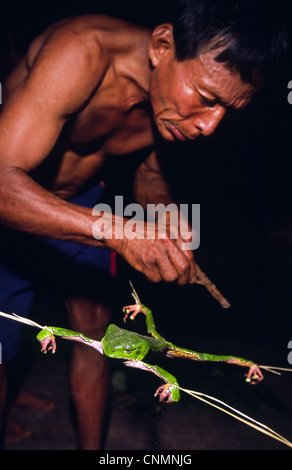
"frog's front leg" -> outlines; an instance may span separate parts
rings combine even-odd
[[[159,387],[156,391],[154,396],[159,397],[159,401],[168,403],[177,402],[180,400],[180,392],[178,387],[178,383],[175,377],[171,374],[160,367],[155,365],[151,365],[139,360],[133,360],[129,361],[125,361],[124,364],[129,367],[136,368],[147,371],[151,372],[167,383]]]
[[[137,315],[141,312],[145,315],[146,319],[147,332],[153,337],[162,341],[166,342],[166,340],[156,331],[156,327],[154,321],[152,312],[149,308],[142,304],[136,291],[132,283],[130,282],[132,289],[132,295],[135,301],[135,305],[130,305],[123,307],[123,312],[125,313],[124,320],[125,323],[129,317],[133,321]]]
[[[157,332],[156,327],[154,321],[153,315],[151,310],[143,304],[139,302],[136,302],[136,304],[126,306],[122,309],[125,314],[123,319],[125,323],[129,317],[133,321],[140,312],[144,314],[146,318],[146,323],[147,331],[151,336],[164,342],[167,343],[167,341]]]
[[[103,355],[103,347],[101,342],[92,339],[87,337],[81,333],[71,330],[63,328],[55,327],[45,327],[38,333],[37,338],[41,344],[41,350],[44,354],[51,350],[54,355],[56,348],[56,343],[55,336],[58,336],[64,339],[76,342],[82,343],[95,349]]]

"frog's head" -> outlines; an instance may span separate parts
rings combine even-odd
[[[111,324],[108,328],[105,336],[102,341],[103,345],[104,353],[109,357],[125,359],[132,360],[142,360],[146,355],[149,350],[150,346],[146,338],[134,332],[128,331],[120,328],[115,325]]]

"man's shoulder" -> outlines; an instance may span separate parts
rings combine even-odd
[[[42,34],[33,41],[23,61],[24,66],[30,79],[31,86],[35,87],[38,83],[50,83],[50,90],[53,86],[65,87],[69,94],[73,95],[78,102],[78,106],[83,106],[101,84],[105,78],[113,63],[118,64],[118,57],[131,56],[137,42],[133,40],[133,35],[140,34],[138,27],[124,21],[106,16],[98,15],[84,15],[65,19],[52,25]]]
[[[87,15],[83,15],[71,17],[60,21],[50,26],[41,36],[45,42],[53,38],[60,41],[64,41],[69,44],[73,44],[77,47],[82,44],[92,47],[94,45],[107,49],[108,49],[114,46],[121,45],[136,32],[138,35],[140,28],[136,25],[123,20],[105,15],[91,14],[93,15]]]
[[[99,67],[106,64],[109,65],[110,58],[129,51],[135,42],[133,38],[139,36],[141,28],[138,26],[123,20],[104,15],[81,15],[64,19],[50,26],[31,43],[26,55],[26,63],[30,69],[34,62],[44,50],[52,50],[56,58],[56,60],[63,55],[73,55],[84,60],[84,66],[87,67],[89,63],[98,65]]]
[[[99,75],[97,72],[107,68],[109,64],[109,47],[103,37],[102,28],[108,29],[112,23],[111,18],[97,15],[84,15],[65,19],[51,25],[31,43],[26,53],[25,62],[29,72],[34,70],[34,64],[53,62],[55,70],[59,64],[67,64],[69,71],[77,73],[83,73],[87,76],[91,76]]]

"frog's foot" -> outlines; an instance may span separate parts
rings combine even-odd
[[[157,389],[157,390],[154,396],[156,397],[158,396],[160,402],[171,403],[173,402],[171,391],[171,390],[173,387],[173,385],[169,383],[162,385]]]
[[[251,384],[256,384],[263,380],[264,377],[258,365],[254,364],[249,368],[249,371],[247,375],[246,373],[246,382],[247,382]]]
[[[159,401],[162,402],[170,403],[179,401],[180,397],[180,393],[178,387],[177,387],[168,381],[172,379],[175,381],[175,378],[165,371],[159,367],[151,365],[139,360],[127,360],[123,362],[126,366],[148,371],[151,372],[168,383],[159,387],[154,395],[155,397],[159,396]]]
[[[55,336],[53,335],[49,336],[48,336],[43,339],[39,340],[41,344],[42,348],[41,347],[41,352],[45,354],[50,350],[52,351],[52,354],[54,354],[56,350],[56,345]]]
[[[134,320],[137,315],[141,312],[142,312],[142,308],[141,304],[138,304],[137,302],[137,304],[125,306],[123,309],[123,311],[125,314],[123,321],[126,322],[129,317],[132,320]]]

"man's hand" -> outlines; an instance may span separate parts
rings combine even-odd
[[[125,239],[123,242],[123,247],[121,251],[122,255],[130,265],[139,271],[145,274],[148,280],[155,282],[165,281],[170,282],[176,281],[180,284],[194,283],[195,264],[193,259],[178,248],[176,244],[171,239],[159,240],[129,240]]]
[[[220,303],[223,308],[229,308],[230,304],[213,283],[205,274],[195,262],[192,251],[184,249],[186,243],[190,242],[190,231],[179,231],[181,235],[174,237],[170,224],[166,225],[166,229],[164,232],[154,223],[128,220],[123,218],[104,213],[102,217],[93,224],[92,233],[94,238],[101,240],[104,245],[120,254],[132,267],[145,275],[151,282],[158,282],[162,281],[171,282],[177,281],[180,285],[189,283],[193,284],[197,283],[203,285],[214,298]]]
[[[114,236],[110,239],[104,234],[104,240],[107,246],[113,249],[117,252],[134,268],[145,275],[147,279],[153,282],[158,282],[162,281],[171,282],[177,281],[179,285],[196,282],[196,267],[192,251],[182,249],[183,240],[181,238],[177,239],[171,239],[170,234],[166,232],[162,234],[155,223],[135,222],[135,230],[127,231],[127,221],[115,219],[116,224],[115,235],[117,232],[117,222],[123,223],[123,236],[119,235],[120,239],[115,239]]]

